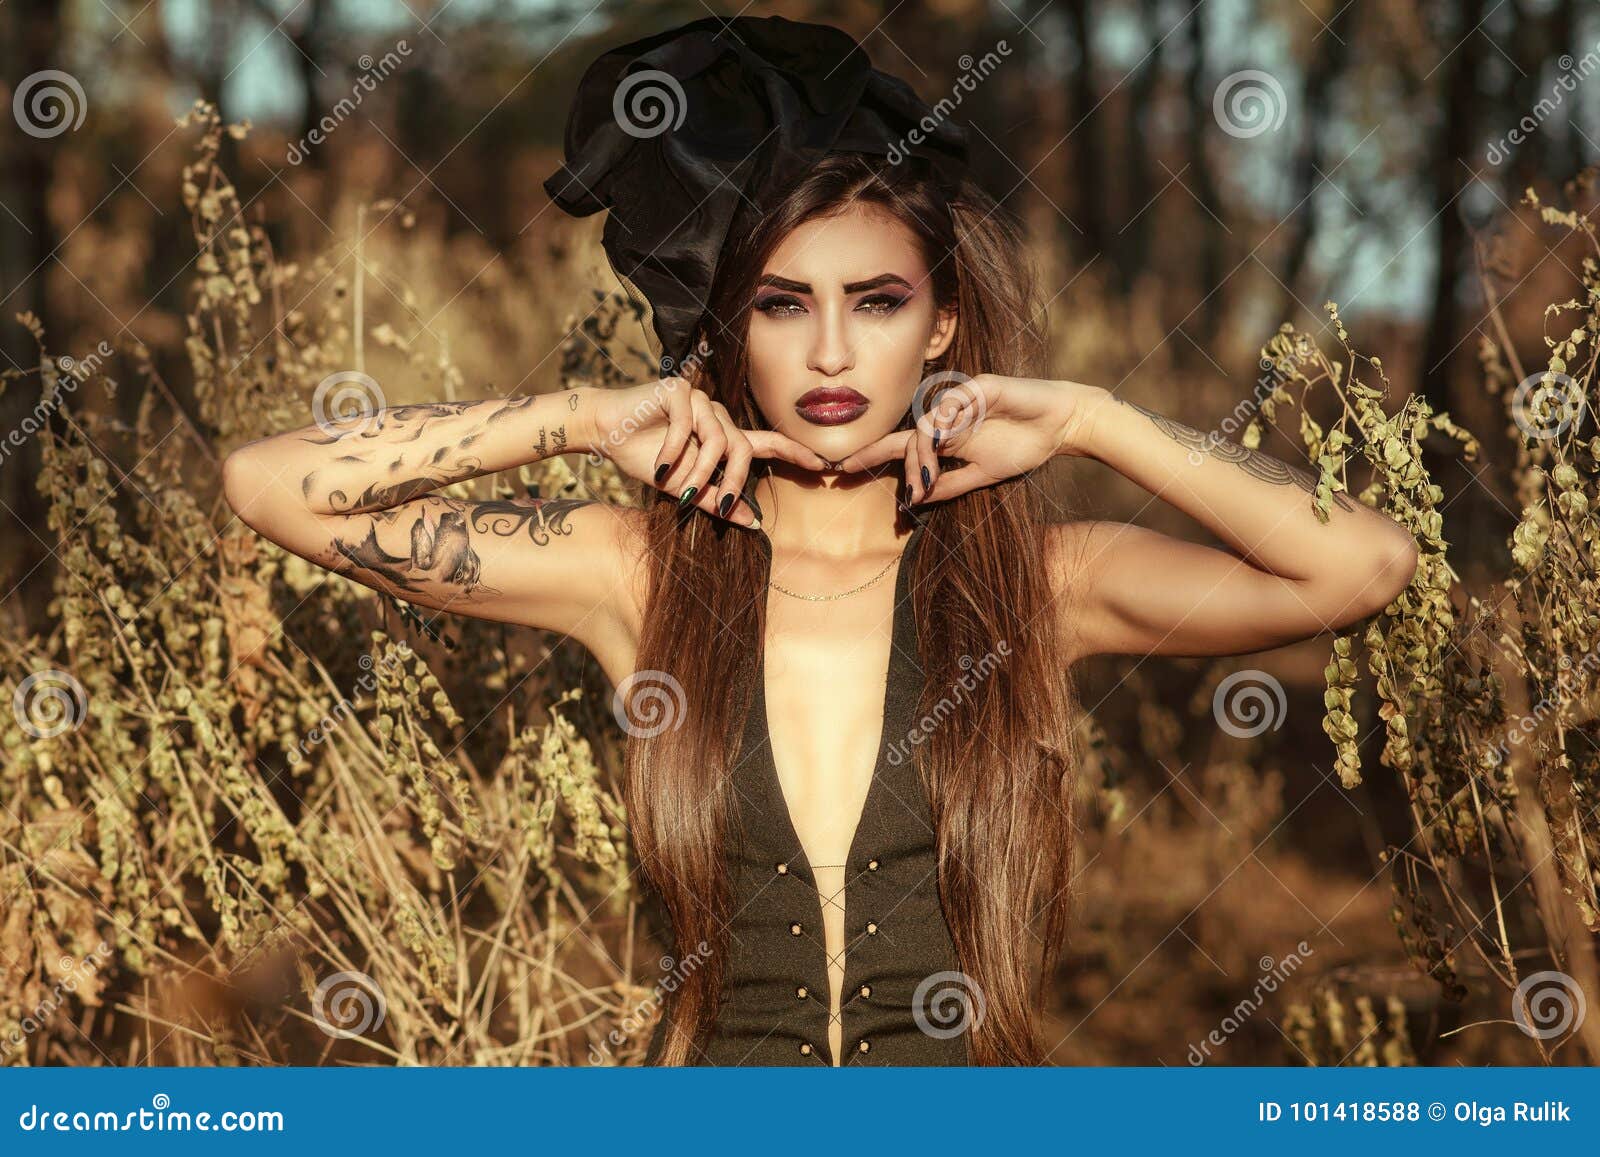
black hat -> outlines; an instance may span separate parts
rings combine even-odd
[[[610,209],[601,241],[613,269],[630,293],[646,307],[661,348],[663,373],[684,360],[703,314],[717,263],[729,233],[751,227],[823,154],[845,151],[925,159],[937,175],[953,182],[966,170],[966,132],[922,102],[905,82],[873,68],[857,41],[837,28],[774,17],[711,17],[605,52],[588,67],[575,94],[565,136],[565,163],[543,186],[561,210],[579,217]]]

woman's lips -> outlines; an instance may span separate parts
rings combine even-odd
[[[856,420],[864,413],[870,404],[867,398],[851,388],[818,388],[806,392],[795,404],[796,412],[805,420],[814,424],[827,426],[843,424]]]

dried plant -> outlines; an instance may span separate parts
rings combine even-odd
[[[665,960],[631,876],[620,785],[621,739],[595,666],[568,642],[470,619],[435,620],[287,555],[229,518],[219,498],[218,462],[237,444],[304,423],[318,383],[351,369],[406,383],[419,400],[457,398],[468,376],[417,316],[417,297],[398,274],[409,210],[389,201],[361,208],[353,244],[283,258],[217,163],[225,134],[244,135],[201,104],[185,121],[200,139],[181,186],[197,246],[186,323],[186,380],[169,385],[152,353],[135,343],[108,364],[52,359],[37,320],[41,494],[48,505],[51,597],[40,629],[0,626],[0,743],[0,1057],[10,1064],[626,1064],[642,1057]],[[1535,960],[1567,973],[1599,1009],[1592,935],[1597,921],[1595,679],[1600,628],[1594,537],[1600,442],[1539,408],[1558,396],[1593,402],[1600,274],[1586,255],[1580,295],[1551,307],[1547,390],[1531,390],[1502,320],[1480,351],[1486,384],[1507,403],[1522,513],[1509,544],[1515,567],[1491,597],[1467,593],[1443,537],[1442,493],[1423,463],[1425,441],[1477,455],[1476,439],[1415,395],[1386,410],[1392,391],[1379,360],[1356,354],[1332,305],[1339,355],[1286,326],[1261,351],[1269,386],[1239,439],[1249,445],[1290,424],[1320,470],[1319,508],[1350,487],[1415,532],[1423,557],[1411,589],[1361,633],[1335,639],[1326,673],[1324,725],[1346,788],[1362,782],[1364,734],[1381,729],[1378,763],[1405,787],[1414,833],[1389,853],[1398,941],[1392,949],[1437,987],[1430,997],[1390,968],[1335,969],[1288,1009],[1286,1057],[1311,1063],[1412,1064],[1449,1018],[1439,1010],[1496,984],[1516,991]],[[1195,780],[1221,830],[1184,826],[1172,800],[1146,799],[1128,769],[1136,760],[1174,766],[1190,722],[1134,682],[1141,751],[1120,750],[1091,718],[1083,804],[1103,821],[1092,861],[1181,856],[1190,886],[1177,895],[1132,871],[1106,882],[1118,903],[1079,943],[1116,955],[1118,921],[1160,922],[1206,902],[1205,883],[1277,829],[1282,775],[1222,743]],[[626,299],[601,291],[560,348],[561,384],[629,385],[649,370]],[[453,489],[523,487],[631,504],[636,492],[603,462],[568,456]],[[1567,1038],[1600,1062],[1600,1018],[1537,1045],[1551,1061]],[[1214,948],[1249,914],[1237,903],[1191,929]],[[114,417],[115,371],[143,385],[131,423]],[[1544,209],[1545,221],[1595,242],[1587,217]],[[1224,665],[1202,672],[1203,699]]]

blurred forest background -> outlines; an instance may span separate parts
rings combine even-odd
[[[340,371],[370,374],[392,404],[647,381],[644,339],[598,249],[599,222],[564,219],[539,187],[557,163],[568,97],[595,51],[737,5],[490,0],[7,0],[0,16],[0,695],[0,1057],[12,1064],[635,1063],[673,963],[630,869],[610,686],[572,643],[459,619],[431,634],[390,604],[261,543],[219,502],[218,461],[238,443],[308,422],[315,387]],[[1368,629],[1242,660],[1097,662],[1084,675],[1092,758],[1083,778],[1080,924],[1050,987],[1045,1032],[1057,1064],[1600,1063],[1597,769],[1594,353],[1600,318],[1592,167],[1600,154],[1600,6],[1578,0],[884,0],[746,5],[744,13],[836,22],[930,102],[957,95],[985,185],[1028,224],[1045,286],[1054,375],[1098,384],[1188,423],[1320,465],[1415,529],[1426,550],[1414,588]],[[1052,481],[1064,516],[1126,518],[1188,537],[1195,529],[1097,465],[1075,462]],[[637,501],[606,466],[570,455],[494,485]]]

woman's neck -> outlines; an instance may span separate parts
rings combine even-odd
[[[870,554],[898,549],[902,538],[897,529],[898,474],[891,464],[875,472],[854,474],[819,473],[772,461],[765,476],[756,483],[754,492],[763,514],[763,527],[777,552],[847,560]]]

